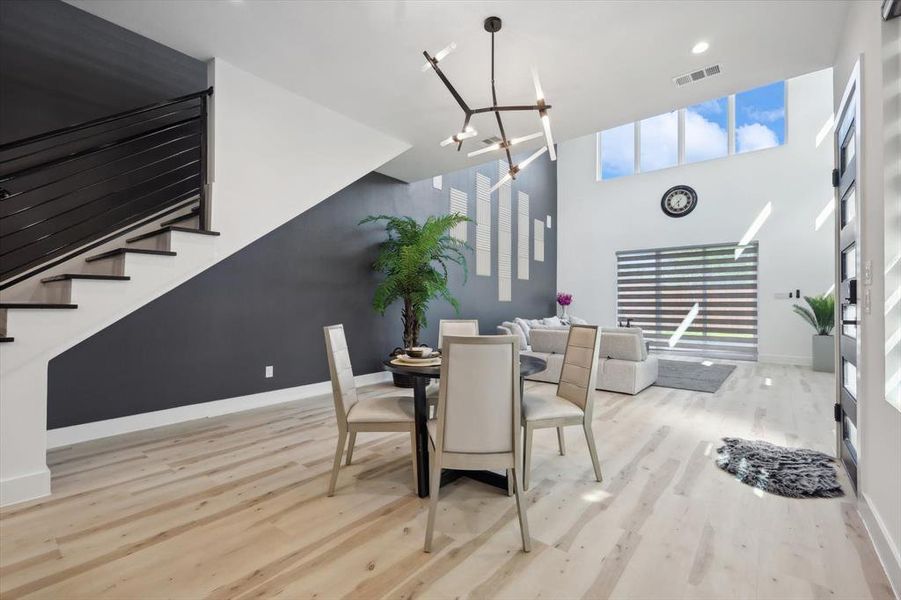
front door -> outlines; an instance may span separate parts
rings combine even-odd
[[[838,339],[837,366],[837,394],[835,412],[837,439],[837,452],[856,490],[857,485],[858,457],[858,437],[857,433],[859,352],[860,335],[858,293],[858,276],[860,269],[860,236],[858,212],[859,195],[858,182],[859,133],[858,126],[859,113],[858,72],[856,68],[837,112],[838,116],[834,140],[836,164],[833,177],[838,208],[836,221],[837,235],[837,263],[836,274]]]

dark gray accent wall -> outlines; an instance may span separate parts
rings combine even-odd
[[[201,90],[208,86],[205,63],[57,0],[1,0],[0,5],[0,144],[28,136]]]
[[[408,215],[421,220],[429,215],[448,212],[450,186],[468,192],[470,217],[475,215],[475,175],[478,170],[497,181],[497,161],[443,176],[443,190],[434,190],[431,180],[407,184],[380,174],[370,174],[226,259],[52,360],[49,365],[48,428],[56,428],[324,381],[329,378],[321,327],[343,322],[356,375],[381,371],[381,360],[401,342],[400,305],[381,318],[369,305],[378,276],[369,269],[385,231],[378,225],[357,226],[362,217],[372,214]],[[451,288],[461,304],[460,318],[479,318],[483,333],[494,333],[496,325],[515,316],[534,317],[553,315],[556,286],[556,228],[545,230],[545,262],[532,261],[533,243],[530,231],[530,280],[516,280],[517,190],[530,195],[530,223],[549,214],[556,225],[556,165],[544,157],[522,172],[513,186],[513,302],[498,302],[497,257],[497,192],[492,197],[492,277],[475,276],[474,252],[469,253],[470,278],[464,283],[460,269],[451,273]],[[455,317],[451,306],[435,301],[429,313],[429,326],[422,337],[424,343],[436,344],[438,319]],[[274,365],[275,377],[264,379],[265,365]],[[468,240],[475,244],[475,223],[469,223]]]

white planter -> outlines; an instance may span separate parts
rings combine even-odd
[[[835,342],[833,335],[814,335],[812,338],[812,365],[814,371],[827,372],[835,372],[834,352]]]

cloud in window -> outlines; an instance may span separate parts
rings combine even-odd
[[[678,160],[678,116],[676,111],[653,117],[642,121],[640,134],[641,142],[640,154],[641,162],[641,171],[646,172],[676,165]]]
[[[774,147],[779,145],[779,141],[775,131],[766,126],[759,123],[753,123],[736,128],[736,150],[738,153]]]
[[[749,120],[765,123],[772,123],[785,118],[785,111],[784,107],[776,109],[766,110],[761,110],[754,107],[745,107],[745,113]]]
[[[686,110],[685,117],[685,162],[693,162],[726,156],[728,142],[726,128],[706,118],[696,110],[699,105]]]

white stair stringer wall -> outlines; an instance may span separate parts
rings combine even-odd
[[[73,281],[64,285],[59,293],[70,296],[77,309],[8,309],[6,334],[15,338],[15,342],[0,344],[0,505],[6,505],[50,494],[50,473],[46,465],[47,431],[47,377],[49,360],[232,254],[408,149],[409,145],[239,69],[217,58],[210,62],[211,83],[214,87],[211,138],[212,217],[211,228],[222,233],[217,237],[186,233],[171,234],[171,248],[178,256],[131,255],[89,263],[73,259],[68,272],[116,273],[118,260],[131,281]],[[10,289],[3,298],[16,298],[15,288]],[[124,235],[119,246],[126,246]]]

